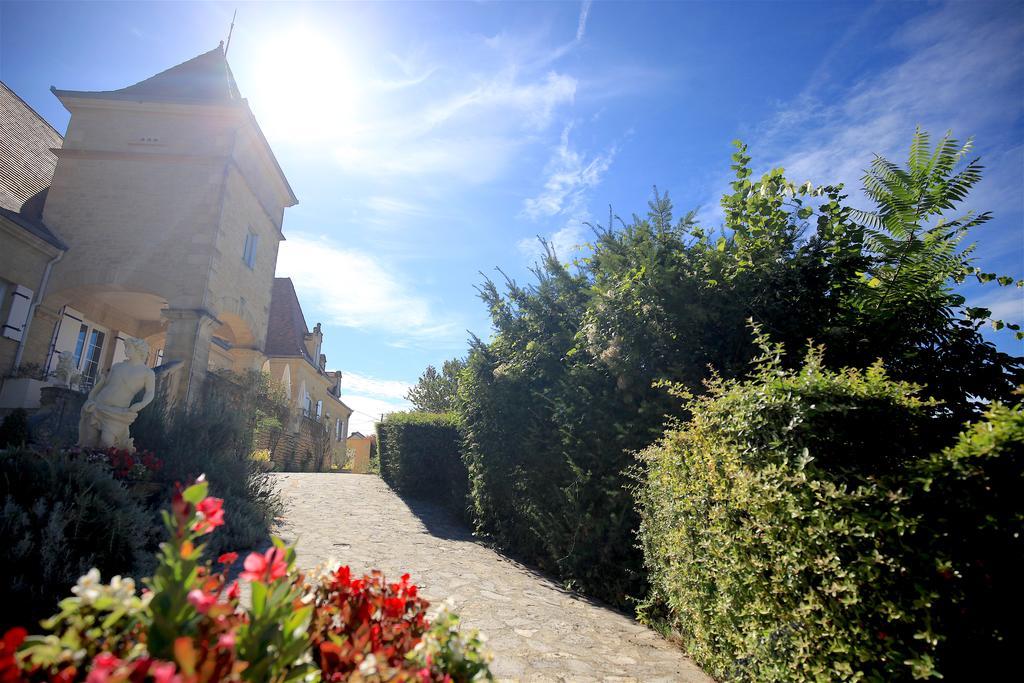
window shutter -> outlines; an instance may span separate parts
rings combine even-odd
[[[3,336],[18,341],[22,339],[25,326],[28,321],[28,316],[30,311],[33,291],[21,285],[16,285],[11,294],[11,302],[6,323],[3,327]]]
[[[83,314],[65,305],[62,313],[61,320],[54,338],[54,342],[47,367],[50,374],[55,372],[62,354],[68,354],[73,356],[80,328],[84,319]]]

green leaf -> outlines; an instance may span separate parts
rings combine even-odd
[[[186,488],[182,495],[184,500],[194,505],[197,504],[207,497],[207,493],[209,484],[204,480]]]
[[[250,583],[252,598],[252,614],[255,619],[259,619],[264,613],[266,609],[268,590],[266,584],[258,581],[254,581]]]

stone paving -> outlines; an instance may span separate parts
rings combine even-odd
[[[277,533],[288,542],[297,542],[298,565],[305,570],[326,562],[345,563],[360,573],[377,567],[393,578],[408,572],[435,606],[447,599],[467,627],[480,629],[495,655],[491,670],[502,681],[620,681],[714,683],[677,648],[646,627],[616,611],[561,589],[554,581],[476,542],[465,526],[441,508],[425,503],[403,501],[376,476],[347,474],[277,474],[276,479],[285,500],[286,512]]]

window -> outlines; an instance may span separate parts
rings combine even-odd
[[[342,441],[342,436],[341,434],[342,430],[342,422],[340,418],[337,418],[335,425],[335,433],[336,441]]]
[[[320,419],[322,415],[323,402],[319,399],[316,403],[316,419]]]
[[[91,387],[95,383],[99,368],[105,335],[104,333],[95,329],[89,330],[88,343],[86,344],[84,361],[81,366],[82,378],[82,385]],[[81,357],[80,353],[76,353],[76,360]],[[82,326],[84,332],[86,325]]]
[[[72,361],[73,369],[81,374],[80,387],[85,390],[90,389],[98,379],[104,358],[106,336],[109,332],[105,329],[83,318],[80,313],[65,306],[62,312],[61,322],[57,329],[47,366],[50,372],[55,371],[62,356],[68,356]]]
[[[254,269],[256,258],[257,249],[259,237],[251,231],[249,231],[246,237],[243,253],[243,261],[249,269]]]

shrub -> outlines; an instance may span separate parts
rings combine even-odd
[[[1020,581],[1024,564],[1024,505],[1024,406],[990,405],[983,419],[965,429],[954,445],[922,461],[913,471],[911,504],[920,521],[905,542],[909,548],[921,549],[917,557],[920,572],[933,580],[931,591],[926,597],[932,601],[932,624],[929,635],[938,639],[938,667],[947,680],[999,679],[1016,658],[1015,646],[1024,641],[1024,629],[1019,616],[1024,609],[1024,584]]]
[[[206,391],[203,400],[186,410],[168,410],[166,397],[160,396],[142,413],[133,429],[136,445],[155,452],[163,461],[163,466],[154,479],[162,484],[165,494],[169,494],[176,482],[191,480],[207,471],[212,492],[226,501],[233,511],[225,529],[210,540],[212,552],[228,549],[247,549],[266,543],[273,520],[282,512],[281,500],[263,463],[253,459],[253,435],[262,414],[258,406],[274,402],[264,376],[255,373],[242,377],[236,385],[219,378]]]
[[[146,562],[142,552],[151,535],[153,517],[131,498],[109,469],[73,456],[59,453],[38,453],[27,450],[10,450],[0,453],[0,538],[4,538],[4,548],[0,555],[0,585],[1,623],[13,618],[32,623],[49,613],[58,597],[64,595],[80,574],[94,566],[107,574],[132,575],[144,570]]]
[[[18,447],[23,446],[30,442],[31,438],[27,412],[22,408],[16,408],[12,412],[5,416],[0,424],[0,449],[11,447]]]
[[[783,370],[777,347],[761,358],[749,380],[711,379],[706,396],[688,399],[689,423],[678,425],[641,456],[648,469],[638,489],[641,540],[653,589],[641,612],[648,621],[661,620],[680,634],[685,647],[711,674],[729,680],[772,681],[811,680],[904,680],[944,673],[970,641],[956,633],[966,629],[982,640],[1002,627],[983,627],[983,609],[968,627],[956,622],[958,609],[1020,590],[1007,585],[1014,559],[1020,568],[1020,542],[1010,538],[1010,529],[1020,529],[1019,504],[1008,502],[1021,490],[1020,411],[1014,408],[1016,426],[979,426],[957,446],[937,456],[927,456],[934,443],[924,436],[934,421],[933,401],[920,399],[918,386],[890,380],[879,363],[865,370],[827,371],[819,348],[810,351],[799,371]],[[1010,476],[996,486],[1002,494],[990,502],[982,492],[1000,469]],[[943,497],[959,502],[954,520],[935,514]],[[983,540],[960,540],[977,526],[990,529]],[[977,558],[1002,560],[981,570],[966,565]],[[985,574],[999,585],[976,591]],[[952,571],[960,596],[942,579]]]
[[[461,452],[461,435],[457,418],[451,413],[441,414],[410,412],[389,414],[377,427],[381,477],[393,488],[404,495],[433,501],[464,517],[467,513],[468,476]]]
[[[461,683],[492,680],[478,634],[459,632],[456,618],[443,613],[434,626],[426,617],[427,604],[405,574],[399,583],[386,583],[378,572],[354,580],[347,566],[330,571],[311,583],[295,570],[295,550],[276,539],[265,553],[250,553],[238,578],[251,586],[251,607],[241,605],[239,581],[229,581],[227,569],[238,557],[232,552],[218,558],[219,570],[204,558],[210,533],[226,523],[222,500],[207,495],[208,483],[199,481],[185,489],[177,489],[163,518],[168,536],[160,551],[155,574],[145,581],[149,590],[138,596],[134,580],[116,576],[106,585],[95,568],[79,579],[70,596],[59,603],[59,612],[43,624],[47,635],[29,636],[23,627],[9,630],[0,642],[0,679],[13,683],[127,681],[163,683],[216,683],[223,682],[284,683],[288,681],[416,681],[420,683]]]

